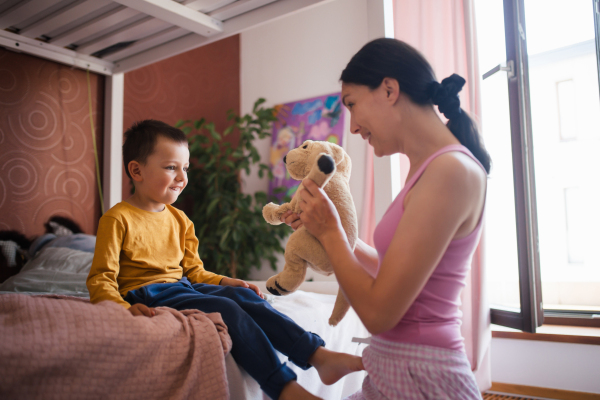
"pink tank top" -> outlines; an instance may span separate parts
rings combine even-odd
[[[481,235],[483,217],[469,236],[451,241],[437,266],[422,291],[417,297],[399,323],[392,329],[379,335],[379,337],[393,341],[435,346],[455,350],[464,351],[463,339],[460,330],[462,314],[459,308],[461,304],[460,294],[465,284],[467,274],[470,269],[471,261]],[[405,185],[389,207],[374,233],[374,244],[379,256],[379,268],[385,255],[404,212],[404,198],[418,180],[432,160],[444,153],[454,151],[465,153],[483,167],[467,148],[461,145],[450,145],[439,150],[429,157]]]

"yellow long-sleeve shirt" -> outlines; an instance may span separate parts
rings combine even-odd
[[[95,251],[91,269],[86,282],[90,295],[90,300],[94,304],[104,300],[114,301],[129,309],[130,305],[123,298],[127,292],[149,284],[160,283],[175,283],[185,275],[191,283],[219,284],[223,276],[205,270],[198,254],[198,240],[195,235],[193,224],[183,212],[169,205],[161,212],[151,212],[139,209],[126,202],[121,202],[114,206],[101,217],[98,228]]]

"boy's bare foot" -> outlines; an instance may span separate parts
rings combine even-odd
[[[279,397],[279,400],[322,400],[322,399],[313,395],[301,386],[294,379],[285,385]]]
[[[364,368],[361,357],[344,353],[335,352],[327,349],[324,347],[319,347],[312,355],[308,362],[316,368],[322,382],[327,385],[330,385],[336,382],[344,376],[353,372],[364,370]]]

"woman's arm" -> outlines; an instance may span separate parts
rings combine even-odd
[[[375,248],[372,247],[360,239],[357,239],[354,254],[358,261],[369,274],[373,277],[375,277],[379,260],[378,254]]]
[[[302,199],[301,205],[302,213],[300,217],[304,225],[323,245],[333,266],[337,279],[348,300],[369,331],[374,334],[389,330],[399,322],[425,285],[448,245],[479,200],[482,185],[473,183],[473,179],[480,181],[458,158],[441,156],[432,162],[417,184],[410,192],[410,199],[405,204],[405,211],[381,265],[377,278],[373,278],[361,268],[358,256],[351,251],[335,208],[324,192],[311,181],[303,181],[305,188],[301,193]]]

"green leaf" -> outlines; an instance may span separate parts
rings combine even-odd
[[[224,245],[226,240],[231,231],[230,229],[227,229],[221,237],[221,238],[219,245],[222,249]]]
[[[207,213],[210,214],[214,209],[219,202],[220,199],[217,197],[218,198],[214,198],[210,203],[207,209]]]
[[[202,126],[205,122],[205,120],[206,119],[202,118],[199,120],[194,121],[194,127],[196,130],[200,130]]]
[[[227,160],[223,162],[225,163],[224,164],[229,167],[233,169],[235,168],[235,167],[234,163],[228,160]]]
[[[221,135],[216,132],[217,131],[211,130],[210,133],[214,140],[219,141],[221,141]]]

